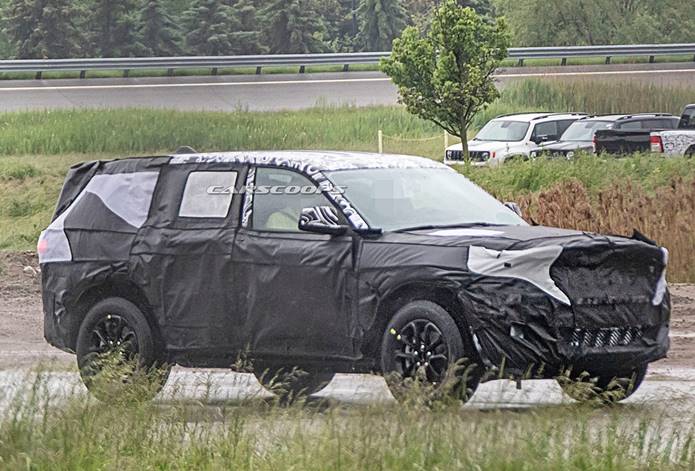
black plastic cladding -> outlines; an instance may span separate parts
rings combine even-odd
[[[663,265],[661,249],[643,241],[534,226],[495,227],[488,235],[437,236],[421,231],[414,233],[387,233],[376,239],[347,236],[335,237],[306,233],[261,233],[239,227],[240,198],[235,198],[225,224],[208,220],[185,221],[175,217],[186,174],[194,169],[237,168],[237,185],[243,185],[246,166],[239,163],[165,165],[166,157],[85,164],[70,171],[58,208],[66,209],[94,174],[162,169],[148,220],[134,235],[128,230],[68,233],[72,248],[89,258],[81,262],[48,263],[43,268],[45,335],[49,343],[67,350],[74,348],[79,298],[85,290],[117,279],[138,286],[147,300],[149,320],[157,327],[173,360],[191,366],[225,366],[242,351],[262,358],[293,358],[299,365],[317,362],[341,372],[374,368],[374,330],[384,324],[377,314],[390,315],[381,308],[404,286],[438,286],[457,294],[468,327],[483,362],[489,367],[505,365],[508,374],[522,374],[531,366],[548,365],[548,372],[572,363],[609,368],[627,368],[664,357],[668,349],[669,295],[657,306],[651,305]],[[530,283],[520,279],[478,275],[467,270],[469,246],[485,247],[494,250],[521,250],[546,246],[562,246],[563,252],[550,269],[553,280],[573,301],[569,307]],[[645,334],[625,345],[577,345],[572,339],[573,330],[624,327],[641,328]]]

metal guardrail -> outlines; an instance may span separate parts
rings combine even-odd
[[[36,77],[41,79],[41,73],[48,71],[80,71],[80,77],[84,78],[88,70],[122,70],[125,77],[133,69],[166,69],[169,75],[174,75],[175,69],[210,69],[213,76],[222,68],[235,68],[254,67],[259,75],[264,67],[299,66],[299,72],[304,73],[306,66],[327,65],[342,65],[344,71],[348,71],[351,64],[377,64],[381,58],[390,56],[390,52],[367,52],[362,53],[308,54],[280,55],[212,56],[113,58],[28,60],[0,60],[0,72],[36,72]],[[657,56],[672,55],[692,55],[695,61],[695,44],[660,44],[658,45],[623,45],[601,46],[509,48],[509,58],[517,60],[520,66],[527,59],[561,59],[561,65],[566,65],[568,58],[585,57],[606,57],[606,64],[615,56],[647,56],[652,63]]]

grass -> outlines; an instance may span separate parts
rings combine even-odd
[[[104,405],[75,390],[62,400],[49,396],[43,374],[39,372],[37,380],[29,381],[0,420],[0,466],[4,469],[62,470],[83,469],[208,469],[273,470],[277,469],[336,470],[346,469],[383,470],[393,469],[548,470],[683,470],[695,467],[695,435],[692,412],[681,412],[682,405],[631,404],[602,409],[574,404],[521,410],[479,410],[464,408],[457,402],[443,402],[429,408],[415,397],[400,403],[377,402],[366,405],[350,405],[327,401],[300,402],[284,407],[274,401],[257,398],[235,401],[209,401],[214,384],[202,384],[202,399],[187,402],[166,396],[155,403],[119,400]]]

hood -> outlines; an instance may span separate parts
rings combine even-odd
[[[495,152],[506,151],[508,146],[506,142],[488,141],[476,141],[472,140],[468,142],[469,151],[491,152]],[[455,150],[462,151],[462,144],[456,144],[447,148],[446,150]]]

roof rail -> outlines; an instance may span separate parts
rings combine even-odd
[[[617,120],[621,120],[628,119],[636,117],[671,117],[675,116],[669,113],[635,113],[633,114],[627,114],[617,119]]]
[[[553,113],[549,113],[532,119],[532,121],[543,119],[553,116],[567,115],[572,116],[587,116],[587,113],[577,112],[555,112]]]
[[[510,113],[494,116],[496,117],[492,119],[496,119],[510,116],[514,116],[530,114],[534,114],[547,113],[547,111],[526,111],[528,112],[524,112]]]

